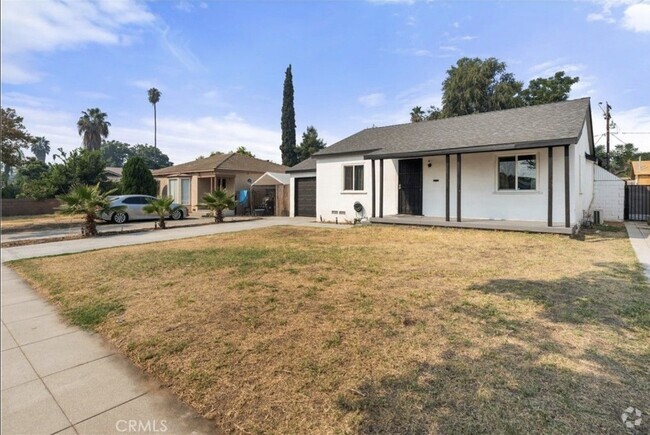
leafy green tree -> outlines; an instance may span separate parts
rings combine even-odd
[[[47,156],[50,152],[50,142],[44,137],[35,137],[31,145],[31,151],[39,161],[44,162]]]
[[[579,81],[579,77],[566,76],[564,71],[558,71],[552,77],[544,78],[537,78],[530,81],[528,87],[522,91],[521,95],[527,105],[534,105],[551,103],[567,100],[572,86]]]
[[[254,158],[256,156],[244,146],[239,146],[234,152],[237,154],[239,154]],[[211,153],[210,156],[214,155],[216,153]]]
[[[99,219],[101,214],[105,213],[109,214],[113,211],[124,208],[123,206],[119,207],[113,207],[108,197],[114,193],[113,191],[102,192],[100,188],[99,184],[92,186],[80,184],[73,186],[68,193],[58,196],[62,204],[58,209],[59,213],[66,215],[83,215],[85,219],[85,224],[82,233],[85,237],[97,236],[96,219]]]
[[[443,105],[442,110],[432,105],[425,113],[420,106],[414,107],[410,114],[411,122],[416,122],[519,107],[527,105],[532,105],[563,101],[567,99],[573,84],[578,82],[580,78],[567,76],[563,71],[556,72],[554,76],[546,78],[537,78],[530,81],[528,88],[523,89],[523,83],[516,80],[513,74],[506,71],[506,64],[494,58],[481,59],[464,57],[458,60],[456,64],[447,71],[447,76],[443,83]]]
[[[444,117],[458,116],[524,106],[524,102],[520,95],[524,83],[515,80],[514,75],[506,72],[506,64],[494,58],[485,59],[464,57],[458,60],[456,65],[451,67],[447,72],[447,77],[443,83],[443,106],[442,113]]]
[[[49,182],[48,178],[51,170],[50,166],[36,159],[32,159],[20,167],[16,179],[16,184],[20,187],[20,191],[18,197],[30,198],[40,200],[54,197],[56,190],[54,186]]]
[[[77,122],[77,127],[79,135],[83,135],[83,146],[89,150],[99,150],[102,142],[102,138],[106,138],[109,134],[110,122],[106,121],[107,114],[103,112],[98,108],[92,108],[85,111],[81,111],[82,115]]]
[[[313,126],[309,126],[303,134],[302,137],[302,141],[297,150],[299,161],[303,161],[311,157],[315,153],[325,148],[326,144],[323,139],[319,138],[317,130]]]
[[[235,204],[234,195],[230,194],[225,190],[221,189],[218,189],[210,193],[206,193],[203,197],[203,205],[214,212],[215,223],[223,223],[223,210],[234,208]]]
[[[165,218],[173,213],[180,206],[173,206],[174,202],[174,198],[167,196],[163,196],[152,200],[146,205],[143,208],[144,211],[149,214],[156,214],[159,218],[159,229],[165,229],[166,227]]]
[[[143,159],[140,157],[135,156],[130,158],[123,167],[121,183],[121,194],[139,194],[156,196],[157,192],[157,184],[150,169],[146,165]]]
[[[160,151],[161,150],[151,145],[143,144],[137,144],[132,147],[132,156],[141,157],[145,162],[146,166],[150,169],[157,169],[172,166],[173,162],[170,161],[168,156]]]
[[[294,102],[294,90],[292,78],[292,70],[290,64],[285,73],[285,77],[283,89],[283,100],[281,118],[282,141],[280,147],[282,158],[282,164],[286,166],[293,166],[298,162],[298,158],[296,148],[296,128]]]
[[[422,121],[429,120],[439,119],[443,117],[441,110],[435,106],[432,105],[425,113],[419,105],[413,108],[410,114],[410,118],[413,123]]]
[[[629,177],[631,174],[630,162],[637,160],[640,156],[643,160],[643,153],[639,153],[638,149],[631,143],[625,144],[616,144],[610,151],[610,166],[609,171],[614,174],[620,177]],[[606,162],[606,150],[604,145],[600,145],[596,147],[596,155],[601,161]]]
[[[148,89],[148,101],[153,105],[154,115],[154,147],[157,148],[157,121],[156,104],[160,101],[161,93],[158,89],[154,88]]]
[[[103,141],[100,150],[103,158],[105,159],[107,166],[118,167],[122,167],[127,160],[132,156],[133,152],[129,144],[114,140],[109,141]]]
[[[4,168],[4,175],[8,175],[11,168],[19,166],[24,159],[23,149],[27,149],[33,141],[33,137],[28,132],[23,123],[23,118],[17,115],[16,111],[11,108],[4,109],[0,107],[1,116],[0,121],[1,151],[1,162]]]

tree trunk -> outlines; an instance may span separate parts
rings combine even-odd
[[[223,210],[221,209],[217,209],[216,212],[216,222],[218,223],[222,223],[223,221]]]
[[[97,235],[97,232],[95,219],[93,215],[87,213],[86,217],[85,228],[85,232],[84,236],[88,237],[92,237]]]
[[[157,148],[157,121],[156,104],[153,104],[154,110],[154,148]]]
[[[160,216],[159,223],[159,228],[162,229],[166,229],[166,225],[164,216]]]

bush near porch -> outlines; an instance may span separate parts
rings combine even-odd
[[[620,414],[630,406],[650,412],[650,292],[624,232],[589,234],[583,242],[562,236],[447,229],[416,229],[373,226],[337,231],[325,229],[277,228],[16,262],[11,265],[61,308],[72,322],[99,331],[146,371],[155,375],[181,398],[226,431],[253,433],[369,433],[601,433],[624,432]]]

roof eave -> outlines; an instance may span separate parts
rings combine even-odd
[[[411,157],[415,158],[439,155],[456,154],[463,154],[487,152],[506,151],[539,148],[554,146],[568,145],[577,143],[578,137],[567,138],[554,140],[540,141],[521,143],[515,143],[491,145],[485,145],[470,147],[461,147],[430,150],[407,152],[398,152],[388,153],[376,152],[364,155],[364,159],[372,160],[377,159],[404,158]]]

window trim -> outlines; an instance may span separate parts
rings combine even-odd
[[[366,174],[365,167],[365,163],[346,163],[342,165],[342,172],[341,170],[342,178],[342,190],[341,188],[342,193],[354,193],[358,194],[362,193],[366,193],[366,184],[365,180]],[[363,188],[359,190],[354,189],[356,178],[356,173],[355,168],[362,167],[363,169],[362,181],[363,183]],[[347,167],[352,168],[352,189],[345,189],[345,173]]]
[[[517,194],[536,193],[540,193],[540,154],[538,151],[530,152],[532,151],[526,152],[522,150],[514,153],[502,153],[496,154],[494,163],[495,169],[495,193],[502,194]],[[536,187],[535,189],[518,189],[518,162],[520,156],[529,156],[534,154],[536,162],[536,169],[535,173]],[[505,157],[515,157],[515,189],[499,189],[499,159]]]

